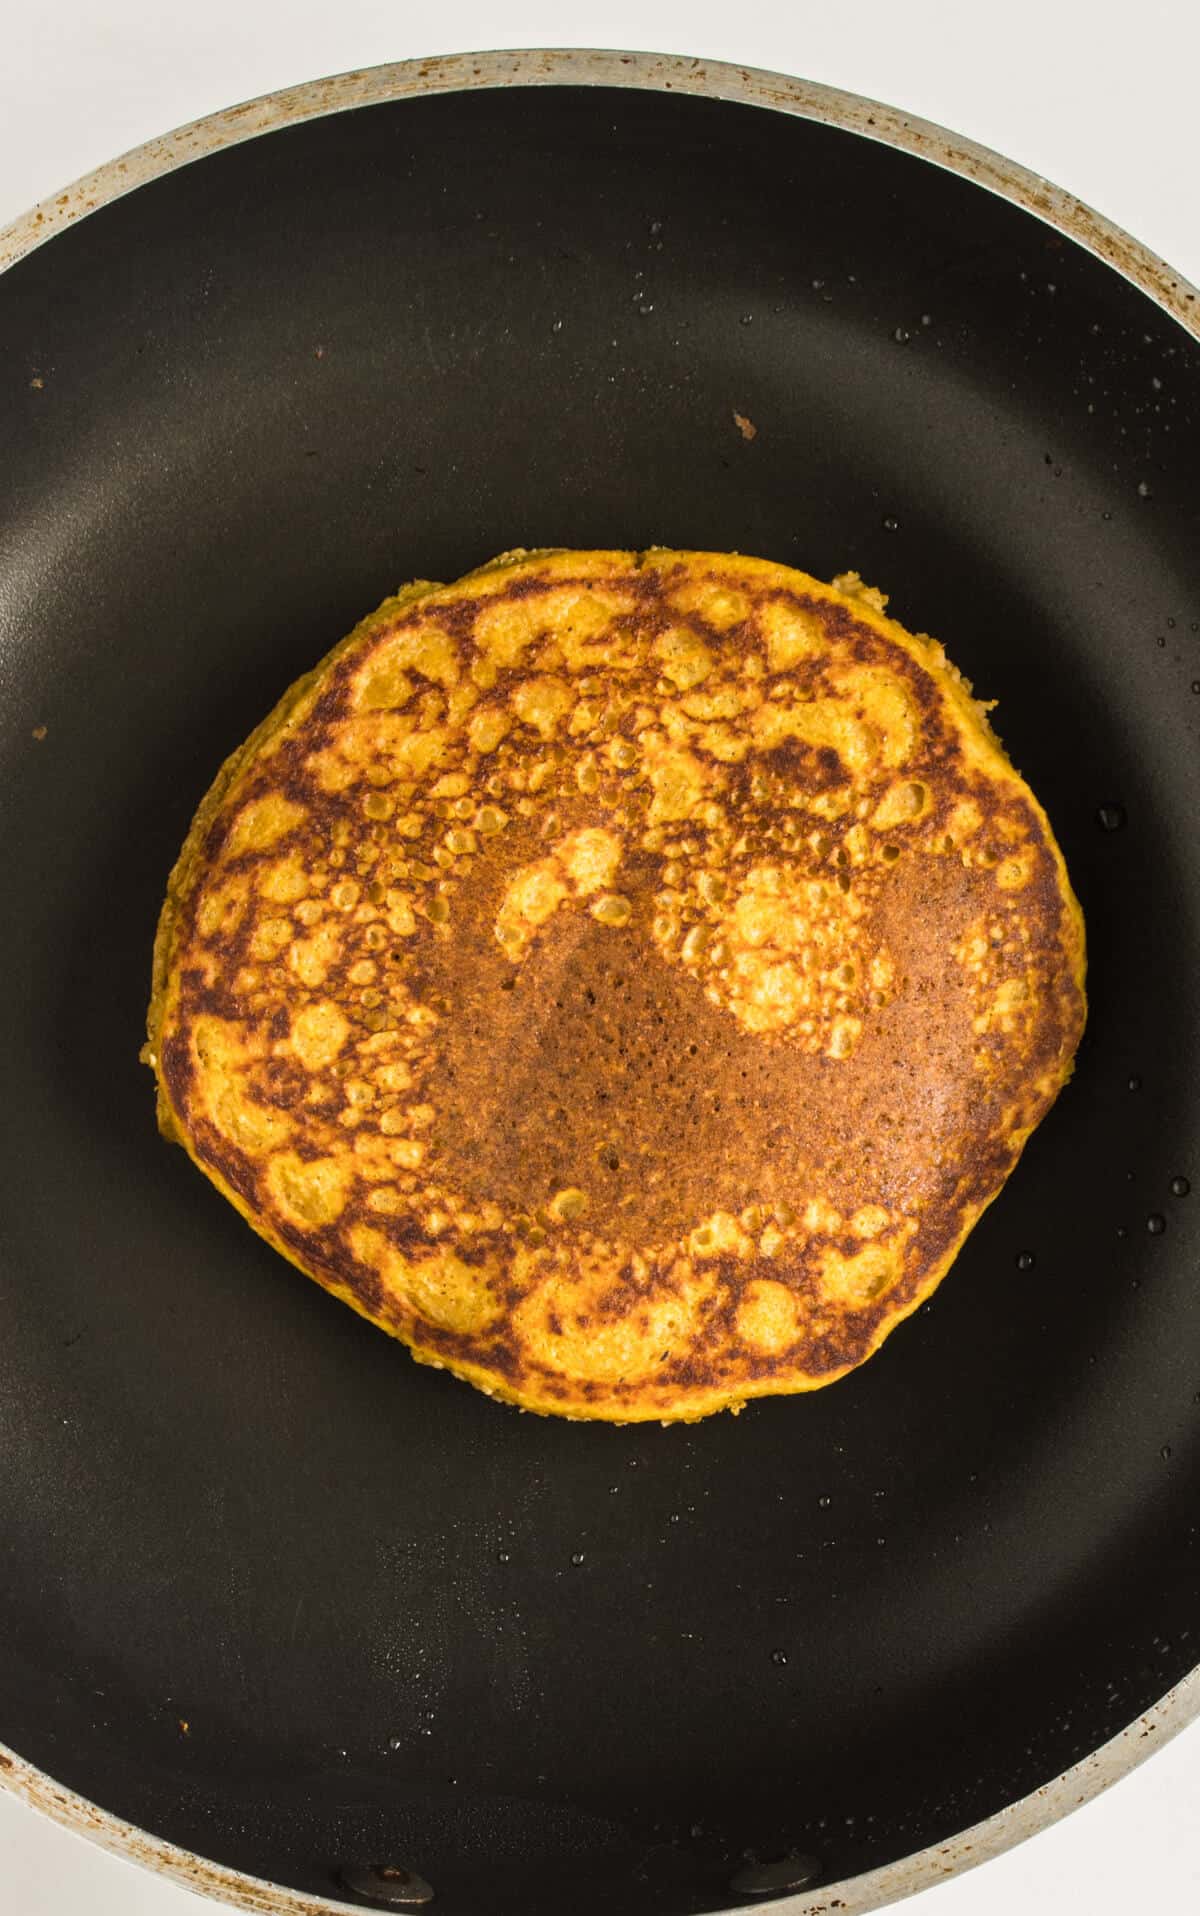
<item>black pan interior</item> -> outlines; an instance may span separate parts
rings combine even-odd
[[[1200,760],[1200,349],[1145,298],[1058,234],[953,175],[860,138],[768,111],[664,94],[561,87],[462,94],[365,109],[278,132],[194,163],[87,217],[0,279],[0,1056],[3,1066],[0,1244],[0,1737],[65,1783],[165,1837],[282,1883],[332,1892],[341,1865],[378,1859],[420,1869],[448,1913],[715,1909],[743,1853],[814,1852],[830,1881],[939,1841],[1043,1782],[1125,1725],[1195,1662],[1200,1566],[1200,1163],[1196,1096]],[[826,1392],[685,1428],[608,1429],[520,1417],[409,1358],[275,1258],[154,1130],[150,1079],[137,1061],[153,924],[167,871],[209,776],[284,687],[387,591],[414,574],[448,579],[512,544],[653,543],[761,552],[825,576],[855,566],[972,676],[1058,829],[1090,923],[1092,1017],[1075,1078],[938,1296],[861,1372]]]

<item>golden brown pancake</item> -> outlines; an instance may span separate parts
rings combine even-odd
[[[548,551],[510,553],[449,587],[416,583],[386,602],[289,693],[215,779],[173,871],[158,933],[146,1055],[157,1075],[161,1123],[256,1230],[295,1264],[428,1361],[528,1409],[578,1418],[691,1420],[757,1396],[817,1389],[863,1362],[936,1286],[1068,1076],[1085,1017],[1083,922],[1047,819],[938,643],[906,633],[852,573],[829,586],[779,564],[712,553]]]

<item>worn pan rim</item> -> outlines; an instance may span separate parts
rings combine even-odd
[[[523,85],[609,86],[685,94],[762,107],[854,133],[928,161],[1012,203],[1073,240],[1146,294],[1160,310],[1200,341],[1200,291],[1125,231],[1047,179],[948,129],[852,93],[779,73],[682,55],[570,48],[491,51],[422,58],[353,71],[284,88],[196,120],[146,142],[91,172],[0,228],[0,273],[90,213],[189,162],[288,126],[364,106],[444,93]],[[1120,1779],[1200,1715],[1200,1663],[1160,1700],[1104,1745],[1045,1785],[950,1839],[858,1877],[771,1902],[781,1916],[818,1916],[835,1896],[846,1916],[862,1916],[992,1858],[1046,1828]],[[295,1891],[208,1860],[128,1823],[77,1794],[0,1743],[0,1785],[69,1830],[194,1891],[270,1916],[354,1916],[364,1905]]]

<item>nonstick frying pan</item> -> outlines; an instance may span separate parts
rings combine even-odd
[[[553,53],[462,57],[349,76],[239,109],[129,157],[0,235],[0,1027],[3,1206],[0,1215],[0,1734],[7,1780],[76,1826],[248,1909],[411,1907],[431,1888],[446,1916],[715,1910],[786,1892],[791,1910],[867,1909],[1025,1834],[1122,1770],[1196,1711],[1200,1526],[1200,1160],[1196,971],[1200,901],[1200,322],[1192,289],[1084,208],[991,155],[874,105],[772,76],[660,57]],[[154,920],[169,866],[212,771],[290,682],[387,591],[414,574],[450,578],[512,544],[650,544],[759,552],[826,576],[854,566],[971,676],[1059,833],[1090,926],[1091,1020],[1074,1079],[938,1295],[861,1371],[826,1391],[686,1428],[612,1429],[522,1417],[427,1369],[284,1266],[154,1131],[150,1077],[137,1062]]]

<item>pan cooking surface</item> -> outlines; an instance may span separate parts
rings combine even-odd
[[[431,1880],[447,1912],[717,1908],[744,1853],[813,1852],[830,1880],[926,1847],[1027,1792],[1119,1730],[1197,1661],[1200,1332],[1196,965],[1200,886],[1200,577],[1196,557],[1200,350],[1144,297],[1053,231],[950,174],[828,127],[704,99],[561,87],[427,98],[318,120],[212,155],[102,209],[0,279],[0,805],[3,1208],[0,1212],[0,1534],[0,1739],[104,1807],[221,1862],[329,1893],[340,1865],[395,1859]],[[945,640],[1052,817],[1089,922],[1091,1018],[1074,1079],[936,1298],[866,1368],[827,1391],[690,1428],[616,1430],[524,1418],[427,1369],[288,1269],[154,1131],[151,1078],[138,1063],[153,927],[167,872],[210,775],[285,687],[385,593],[415,574],[449,579],[514,543],[631,547],[651,542],[756,552],[829,576],[851,566],[889,592],[898,617]]]

